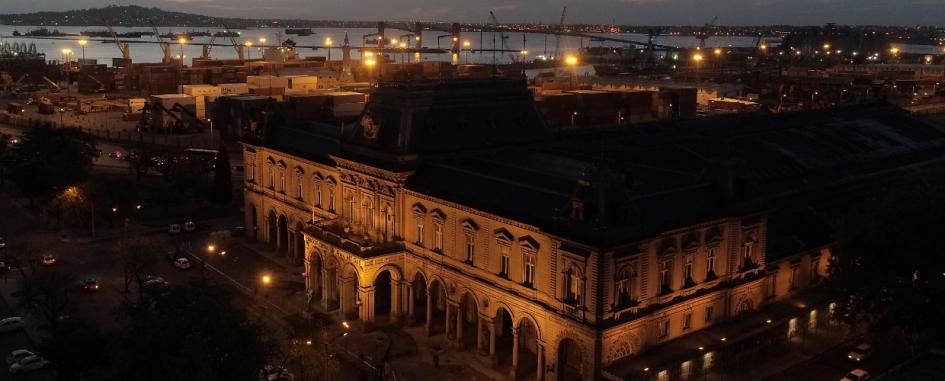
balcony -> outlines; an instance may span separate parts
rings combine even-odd
[[[368,233],[362,228],[356,227],[338,219],[310,223],[305,231],[312,237],[335,246],[362,258],[369,258],[404,251],[405,247],[404,242],[397,240],[384,240],[376,234]]]

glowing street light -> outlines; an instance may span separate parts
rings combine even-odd
[[[247,49],[247,58],[248,60],[251,59],[251,48],[253,44],[251,41],[248,41],[244,42],[244,45]]]
[[[714,54],[717,56],[721,55],[722,51],[720,48],[716,48],[715,50],[714,48]]]
[[[327,52],[327,60],[331,62],[331,47],[333,43],[332,39],[330,37],[326,37],[325,42],[325,44]]]
[[[261,276],[261,283],[265,286],[267,286],[271,284],[272,280],[271,276],[267,274]]]
[[[260,37],[258,40],[260,44],[265,44],[267,41],[266,37]]]
[[[570,55],[566,57],[565,62],[568,65],[573,67],[577,65],[578,61],[578,59],[577,57],[573,55]]]
[[[702,54],[696,54],[692,56],[693,61],[697,62],[697,63],[702,61],[704,57],[703,58]]]
[[[89,40],[84,39],[80,39],[78,42],[82,49],[82,56],[83,62],[85,59],[85,46],[87,45],[88,41]]]

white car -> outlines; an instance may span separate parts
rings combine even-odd
[[[847,356],[851,361],[861,362],[869,357],[872,353],[873,349],[871,345],[867,344],[862,344],[857,346],[850,351]]]
[[[196,230],[196,224],[192,221],[188,221],[183,224],[183,228],[185,232],[192,232]]]
[[[24,322],[22,317],[8,317],[0,320],[0,332],[10,332],[21,329],[23,328]]]
[[[870,379],[869,373],[861,369],[855,369],[845,376],[841,381],[865,381]]]
[[[11,365],[18,362],[24,358],[35,355],[34,353],[28,350],[24,349],[13,350],[6,358],[7,365]]]
[[[191,262],[186,258],[179,258],[174,261],[174,266],[178,268],[178,269],[185,270],[189,269],[191,266]]]
[[[5,248],[6,246],[6,242],[4,238],[2,237],[0,237],[0,249]]]
[[[144,282],[143,281],[143,286],[148,287],[163,287],[168,285],[168,282],[163,278],[159,276],[148,276]]]
[[[171,234],[177,234],[181,233],[182,229],[180,224],[171,224],[170,226],[169,224],[168,232]]]
[[[36,355],[32,355],[24,358],[10,366],[9,371],[11,374],[15,374],[29,372],[41,369],[45,367],[48,363],[48,361],[41,357]]]

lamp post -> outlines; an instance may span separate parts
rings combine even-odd
[[[468,64],[468,56],[471,49],[470,50],[471,43],[468,39],[463,42],[463,46],[465,51],[464,63],[467,64]]]
[[[84,39],[80,39],[78,42],[82,49],[82,60],[85,61],[85,46],[87,45],[88,41],[89,40]]]
[[[723,68],[722,65],[722,49],[718,48],[714,48],[714,52],[716,59],[716,66],[718,67],[720,76],[722,75]]]
[[[331,47],[333,42],[331,38],[329,37],[328,36],[325,40],[326,49],[327,51],[327,60],[330,61],[331,61]]]
[[[243,43],[245,44],[244,45],[247,49],[247,60],[251,60],[251,48],[253,44],[251,41],[247,41]]]
[[[209,149],[213,149],[213,122],[211,118],[206,119],[209,125],[209,137],[210,139],[208,143],[208,147]]]
[[[695,66],[697,83],[701,82],[700,69],[700,64],[703,59],[703,58],[702,54],[698,53],[694,54],[692,58],[694,62]]]
[[[375,58],[373,57],[373,53],[369,52],[366,52],[364,60],[364,64],[367,68],[368,72],[368,77],[373,80],[373,68],[376,64],[377,62]]]
[[[64,70],[65,72],[66,86],[66,91],[68,95],[71,85],[69,80],[71,69],[71,59],[72,49],[66,48],[61,50],[64,57],[65,62],[65,66]]]
[[[571,81],[570,86],[573,90],[574,86],[574,80],[576,68],[577,62],[578,64],[578,59],[576,56],[572,55],[568,55],[565,60],[566,64],[571,67]]]

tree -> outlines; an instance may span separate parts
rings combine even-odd
[[[102,372],[106,372],[109,367],[110,354],[107,350],[109,346],[108,336],[101,333],[95,326],[84,320],[74,317],[63,319],[56,335],[50,336],[45,336],[39,344],[39,350],[50,362],[50,366],[55,372],[57,380],[103,379]]]
[[[117,261],[121,264],[124,282],[124,292],[129,292],[131,283],[136,283],[139,295],[143,299],[144,286],[143,285],[148,272],[154,269],[156,263],[159,262],[159,255],[160,251],[159,246],[154,239],[142,236],[134,236],[122,240],[117,243],[114,251],[117,257]]]
[[[58,327],[70,306],[71,296],[78,288],[78,283],[72,274],[62,270],[57,267],[28,272],[24,271],[19,288],[14,294],[20,307],[38,314],[43,320],[54,337],[58,332]]]
[[[130,322],[129,330],[120,343],[118,379],[147,381],[156,380],[255,380],[270,351],[270,345],[265,341],[261,325],[248,320],[245,311],[234,305],[229,291],[222,286],[203,279],[157,292],[148,292],[143,300],[126,306],[125,311]]]
[[[914,351],[945,342],[945,303],[945,257],[941,253],[941,232],[945,230],[945,176],[938,174],[926,184],[896,191],[887,198],[850,213],[841,220],[837,235],[836,255],[830,269],[831,290],[837,293],[837,313],[850,324],[863,323],[875,334],[906,344]]]
[[[94,139],[89,135],[77,129],[71,128],[53,128],[47,123],[32,126],[13,149],[12,177],[26,197],[32,202],[36,198],[55,194],[69,186],[81,182],[89,172],[93,160],[98,154]]]
[[[221,145],[218,152],[214,169],[214,175],[211,193],[211,201],[224,206],[229,205],[232,199],[232,181],[230,163],[228,157],[228,153]]]

